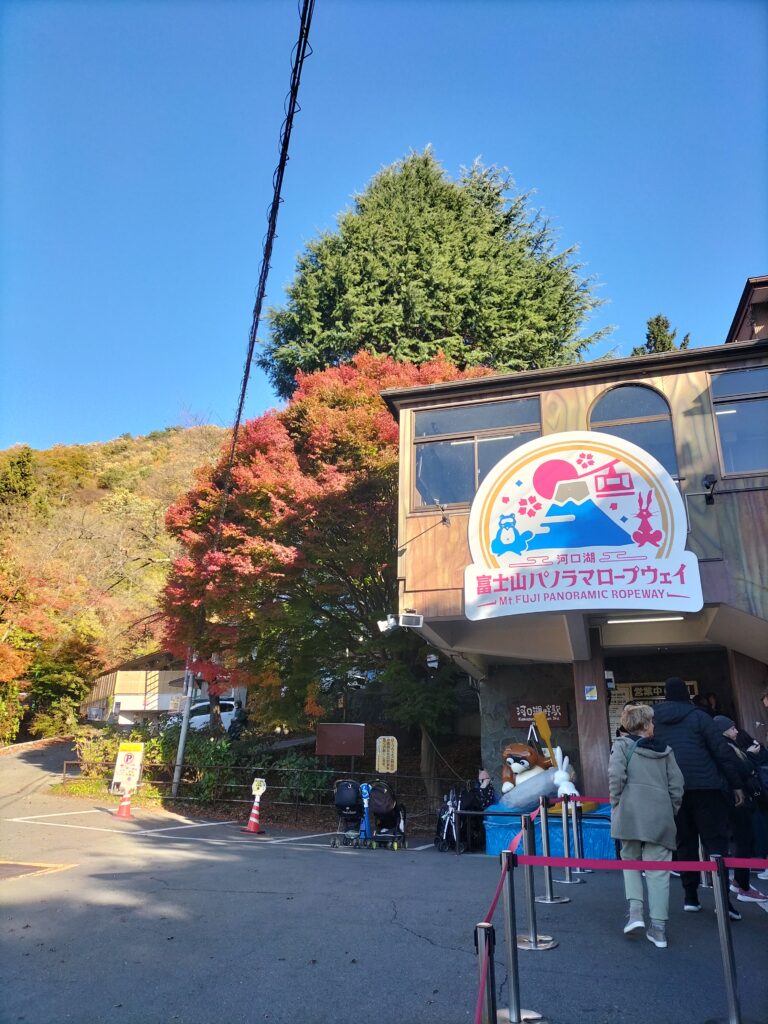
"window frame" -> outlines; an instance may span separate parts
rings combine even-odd
[[[725,467],[725,459],[722,445],[717,417],[717,409],[718,405],[741,403],[759,399],[768,400],[768,391],[742,392],[732,396],[724,397],[715,397],[713,389],[713,383],[714,379],[729,373],[735,373],[753,369],[763,369],[764,365],[733,367],[728,369],[712,370],[707,372],[710,404],[720,476],[722,480],[732,480],[746,478],[764,477],[768,476],[768,462],[763,469],[728,472]]]
[[[664,468],[677,484],[686,479],[680,473],[680,468],[677,439],[671,405],[666,395],[653,385],[643,381],[620,381],[609,386],[593,399],[587,413],[587,430],[601,432],[601,427],[640,424],[658,422],[669,422],[676,465],[676,472],[671,472],[665,465]],[[604,420],[593,424],[593,414],[596,407],[609,393],[621,388],[642,388],[653,392],[663,401],[667,410],[666,417],[661,413],[643,416],[631,416],[621,419]],[[656,458],[653,452],[649,454]]]
[[[411,479],[408,515],[434,514],[441,507],[459,510],[470,508],[478,487],[479,454],[478,439],[500,440],[524,433],[531,433],[531,440],[542,436],[541,391],[516,395],[504,395],[486,399],[477,397],[462,402],[428,403],[411,409],[410,475]],[[467,501],[435,504],[420,504],[420,496],[417,488],[416,459],[418,446],[444,441],[464,441],[472,444],[474,476],[475,483],[472,495]],[[538,406],[538,422],[487,428],[470,432],[466,430],[420,437],[416,437],[416,416],[420,413],[438,409],[445,410],[464,408],[471,406],[484,406],[494,403],[536,399]]]

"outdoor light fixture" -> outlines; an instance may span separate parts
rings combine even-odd
[[[423,627],[424,616],[420,614],[401,614],[398,619],[398,625],[405,628],[419,628]]]
[[[404,628],[422,628],[424,619],[423,615],[412,613],[408,613],[397,615],[391,613],[383,620],[378,620],[377,625],[380,632],[385,635],[389,634],[399,627]]]
[[[705,502],[708,505],[713,505],[715,489],[718,482],[717,477],[712,474],[706,475],[702,481],[702,486],[706,489]]]
[[[662,622],[681,621],[685,618],[682,615],[676,615],[672,616],[664,616],[640,618],[607,619],[606,625],[623,624],[652,623]]]

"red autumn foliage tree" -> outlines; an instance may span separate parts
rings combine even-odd
[[[171,646],[180,651],[190,647],[200,653],[196,666],[216,688],[245,683],[259,688],[253,712],[265,728],[284,721],[295,727],[321,715],[323,697],[336,697],[352,673],[362,674],[386,688],[396,716],[406,724],[433,727],[449,705],[450,687],[435,685],[425,700],[426,644],[415,634],[401,630],[384,637],[375,624],[397,606],[396,563],[398,427],[380,396],[380,390],[484,375],[488,370],[459,371],[442,357],[417,366],[361,352],[348,364],[298,377],[298,387],[288,406],[246,423],[239,434],[226,513],[218,545],[214,544],[227,456],[168,512],[167,524],[185,551],[175,563],[164,595]],[[439,673],[445,682],[454,671],[446,665]]]

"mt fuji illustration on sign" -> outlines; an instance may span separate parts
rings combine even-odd
[[[468,529],[472,563],[465,571],[465,612],[472,619],[531,612],[604,608],[633,608],[698,610],[703,604],[696,556],[685,550],[686,514],[678,489],[666,470],[648,453],[626,440],[595,432],[573,432],[547,436],[527,443],[502,459],[485,477],[473,502]]]

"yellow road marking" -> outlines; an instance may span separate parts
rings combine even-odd
[[[79,866],[76,864],[57,864],[20,861],[0,860],[0,881],[8,881],[20,878],[25,878],[54,873],[70,869]],[[4,876],[2,870],[3,865],[31,869],[18,872],[10,875]]]

